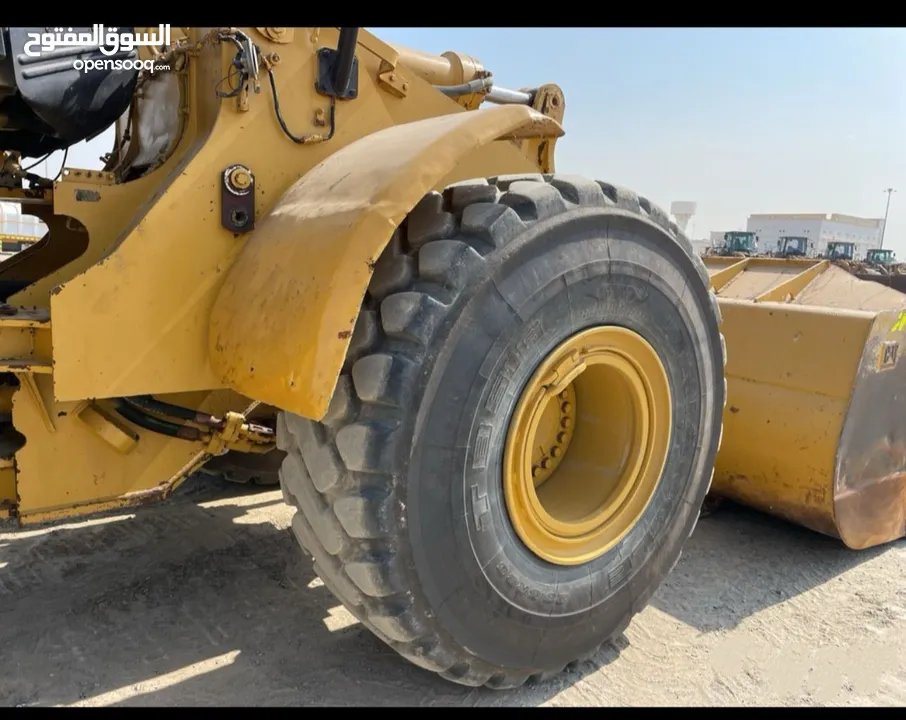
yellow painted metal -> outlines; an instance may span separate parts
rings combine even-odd
[[[41,374],[51,374],[53,369],[51,363],[47,361],[33,360],[4,360],[0,362],[0,373],[11,372],[15,373],[27,371],[32,373]]]
[[[16,479],[14,463],[12,459],[0,460],[0,518],[4,518],[9,517],[10,510],[15,506],[17,501],[16,490]]]
[[[7,518],[16,506],[17,502],[16,480],[15,461],[13,457],[6,459],[0,459],[0,518]],[[15,387],[9,384],[1,384],[0,389],[0,413],[7,416],[11,413],[13,397],[16,391]]]
[[[398,54],[400,64],[411,70],[420,77],[433,85],[444,86],[453,86],[469,82],[481,76],[484,70],[480,62],[475,58],[454,52],[446,52],[441,55],[437,55],[396,45],[392,47]]]
[[[21,370],[16,373],[23,388],[31,399],[43,422],[45,427],[49,433],[56,433],[56,427],[52,419],[48,410],[47,405],[38,387],[33,367],[29,370]]]
[[[189,125],[179,146],[181,159],[136,182],[144,186],[140,196],[123,196],[130,184],[105,186],[67,176],[53,198],[60,211],[78,218],[92,238],[99,232],[108,238],[89,264],[75,263],[11,300],[16,303],[63,282],[51,299],[54,322],[55,392],[61,400],[223,388],[222,373],[213,373],[208,354],[208,326],[214,302],[228,271],[250,239],[238,238],[220,226],[220,173],[232,164],[244,164],[255,173],[257,233],[280,221],[264,222],[286,191],[308,171],[352,142],[386,128],[427,118],[463,114],[467,112],[416,76],[406,98],[398,98],[380,89],[375,78],[384,61],[372,48],[388,47],[363,31],[359,43],[359,94],[354,101],[337,103],[335,135],[325,143],[294,145],[279,128],[269,94],[252,95],[247,113],[213,95],[212,88],[228,74],[234,48],[206,47],[189,66]],[[336,47],[336,30],[322,27],[315,44],[310,32],[296,32],[292,43],[273,45],[281,60],[274,70],[278,87],[293,88],[281,94],[281,110],[296,134],[320,129],[313,124],[316,109],[326,113],[331,102],[312,90],[318,47]],[[432,177],[428,189],[467,177],[538,170],[511,141],[488,138],[485,148],[467,143],[444,176]],[[523,130],[557,135],[546,123],[529,119],[526,108],[498,108],[471,114],[481,127],[507,127],[480,117],[501,110],[518,112]],[[333,389],[329,372],[295,379],[294,394],[309,384],[315,397],[304,405],[318,407],[322,394]],[[308,253],[302,266],[282,263],[280,277],[267,287],[293,283],[316,260]],[[295,296],[296,307],[311,310],[311,303],[339,303],[340,286],[335,286],[332,298]],[[262,318],[256,300],[245,303],[240,314],[277,325],[278,317]],[[101,197],[97,202],[75,202],[75,191],[91,188]],[[361,296],[360,287],[350,287],[349,297]],[[69,281],[76,269],[83,271],[77,280]],[[302,246],[319,240],[308,236]],[[363,267],[371,254],[359,257]],[[105,214],[114,204],[113,218]],[[343,323],[353,321],[356,310]]]
[[[19,381],[19,391],[5,385],[0,394],[0,413],[12,413],[15,429],[26,437],[26,444],[16,453],[15,466],[0,463],[0,513],[8,513],[13,509],[23,525],[144,503],[167,496],[186,477],[182,471],[204,451],[199,443],[174,439],[129,426],[101,403],[59,402],[53,398],[51,370],[52,336],[50,317],[45,309],[19,309],[14,315],[0,315],[0,371],[12,372]],[[250,402],[230,391],[175,396],[171,401],[217,414],[247,407]]]
[[[0,315],[0,366],[5,365],[12,368],[34,365],[51,365],[50,332],[50,317],[46,310],[38,309],[31,310],[22,309],[16,311],[14,315]]]
[[[906,368],[898,354],[906,335],[896,321],[906,307],[906,296],[881,285],[864,281],[825,261],[760,258],[708,258],[704,258],[721,305],[728,360],[726,371],[728,391],[723,440],[716,462],[713,492],[843,540],[851,548],[858,549],[894,540],[906,533],[906,421],[900,403],[906,386]]]
[[[167,401],[219,414],[246,409],[251,401],[228,387],[212,367],[208,342],[213,307],[232,266],[258,236],[235,236],[220,224],[220,179],[226,167],[247,166],[255,177],[255,219],[260,229],[282,227],[281,245],[291,240],[299,245],[261,289],[223,298],[238,309],[231,319],[241,325],[292,326],[309,318],[331,318],[330,304],[350,310],[306,376],[295,378],[296,399],[308,392],[302,407],[321,408],[331,394],[339,335],[353,325],[373,259],[389,237],[333,239],[349,243],[338,256],[326,237],[313,238],[277,219],[267,221],[289,189],[340,150],[387,128],[415,124],[414,138],[427,137],[418,121],[449,117],[461,133],[416,172],[397,172],[399,157],[382,150],[389,169],[382,181],[376,172],[358,202],[373,203],[376,191],[395,208],[380,204],[370,208],[381,221],[363,221],[360,229],[381,227],[405,211],[413,188],[437,189],[457,180],[498,174],[550,171],[559,125],[524,108],[498,108],[476,114],[434,89],[418,70],[419,62],[446,63],[450,74],[478,72],[473,60],[453,53],[434,60],[425,54],[405,65],[416,53],[400,52],[361,29],[358,40],[358,94],[355,100],[336,102],[334,133],[325,143],[295,144],[281,131],[264,71],[262,93],[226,100],[214,94],[231,71],[235,47],[211,42],[213,28],[173,28],[174,41],[184,34],[193,51],[173,64],[174,73],[156,73],[135,99],[139,118],[155,118],[145,129],[145,141],[165,127],[173,128],[166,143],[146,157],[153,167],[137,178],[123,176],[116,163],[102,171],[67,168],[51,190],[0,190],[47,224],[49,232],[39,243],[0,264],[0,282],[27,285],[7,300],[14,306],[34,308],[44,318],[38,326],[14,328],[14,320],[0,316],[0,370],[12,371],[20,381],[18,391],[4,402],[16,429],[28,439],[16,455],[17,487],[6,488],[4,470],[0,470],[0,504],[12,505],[24,524],[147,502],[167,495],[208,454],[204,444],[166,437],[122,422],[104,398],[150,394]],[[314,92],[318,50],[337,47],[338,31],[333,28],[246,28],[274,73],[283,117],[294,134],[326,133],[332,100]],[[318,285],[302,293],[307,271],[343,262],[337,286]],[[280,313],[261,315],[271,290],[282,293]],[[281,354],[284,337],[275,333],[260,351]],[[297,251],[308,243],[322,243],[322,258],[312,249],[300,260]],[[407,186],[394,193],[386,183],[393,178]],[[323,340],[317,329],[309,339],[310,349]],[[544,145],[543,159],[532,152],[539,141]]]
[[[167,497],[185,477],[183,470],[192,464],[204,450],[202,444],[171,438],[129,426],[137,439],[132,451],[122,452],[126,443],[114,442],[99,436],[93,415],[85,416],[85,402],[57,402],[52,399],[51,377],[41,376],[36,378],[41,397],[53,416],[56,432],[50,433],[43,422],[41,409],[31,395],[19,392],[14,395],[13,410],[16,429],[27,437],[26,445],[16,453],[19,521],[27,524],[74,517],[94,512],[138,505]],[[168,397],[169,401],[220,415],[231,409],[243,409],[249,402],[230,392],[208,393],[201,392]],[[99,400],[95,406],[111,419],[115,412]]]
[[[500,138],[527,134],[560,135],[559,125],[524,106],[502,106],[478,113],[458,113],[397,126],[367,136],[335,153],[296,183],[255,231],[231,269],[212,310],[209,356],[220,383],[280,408],[318,419],[326,412],[374,265],[396,228],[419,199],[454,171],[460,159]],[[290,313],[289,308],[304,308],[304,312]]]
[[[830,261],[825,260],[819,262],[784,280],[758,295],[754,298],[755,302],[783,302],[790,301],[810,284],[819,275],[830,267]]]
[[[100,437],[121,453],[126,454],[134,450],[137,446],[139,435],[115,415],[107,412],[101,407],[95,403],[87,403],[75,413],[84,423]]]
[[[666,461],[672,429],[671,394],[666,372],[654,349],[640,335],[623,328],[608,326],[587,329],[569,338],[543,360],[523,391],[508,430],[504,459],[504,490],[507,509],[514,529],[529,549],[541,558],[558,565],[580,565],[601,555],[622,539],[638,521],[652,499]],[[551,461],[555,449],[563,449],[555,468]],[[551,471],[540,477],[537,468]],[[574,412],[576,423],[569,422]]]

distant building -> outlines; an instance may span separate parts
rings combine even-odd
[[[22,216],[20,204],[9,202],[0,202],[0,259],[20,251],[41,239],[47,231],[46,225],[33,216]]]
[[[724,245],[724,237],[725,233],[730,231],[725,230],[723,231],[710,231],[710,243],[711,247],[718,248]]]
[[[711,246],[711,242],[707,239],[690,239],[695,253],[699,255],[704,254],[707,249]]]
[[[809,255],[814,256],[824,253],[828,242],[851,242],[855,244],[855,257],[864,258],[867,250],[878,247],[883,225],[883,219],[869,219],[839,214],[754,214],[749,216],[747,223],[747,230],[757,235],[759,252],[777,251],[780,247],[780,237],[806,237],[809,241]]]

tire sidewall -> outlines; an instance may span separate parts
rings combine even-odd
[[[487,270],[451,309],[432,342],[420,384],[414,388],[411,401],[421,409],[406,434],[411,434],[406,512],[412,558],[428,607],[457,642],[477,655],[505,667],[531,667],[538,647],[545,645],[545,662],[567,662],[599,645],[641,609],[677,559],[708,488],[722,406],[719,331],[704,286],[691,259],[662,229],[639,217],[610,213],[577,211],[536,226],[487,261]],[[580,567],[557,567],[537,558],[522,544],[508,520],[500,477],[506,431],[521,389],[545,355],[573,333],[597,324],[621,325],[642,335],[656,349],[667,371],[673,402],[673,427],[665,470],[655,495],[638,524],[610,552]]]

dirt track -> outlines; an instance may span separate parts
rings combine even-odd
[[[134,515],[0,536],[0,705],[501,705],[906,704],[906,544],[852,554],[835,542],[740,509],[726,508],[700,523],[675,571],[615,648],[554,681],[508,693],[456,687],[406,663],[360,627],[313,576],[287,529],[290,515],[277,491],[225,490],[213,481],[196,481],[168,505],[145,509]]]

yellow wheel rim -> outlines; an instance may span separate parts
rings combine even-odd
[[[505,447],[503,484],[507,510],[516,533],[533,553],[552,564],[572,566],[586,563],[608,551],[634,528],[653,497],[666,461],[672,428],[671,396],[666,372],[655,350],[641,335],[620,327],[604,326],[584,330],[565,341],[546,357],[523,390],[510,424]]]

